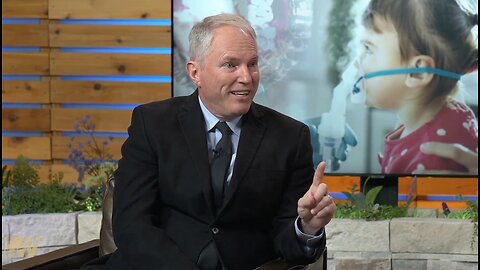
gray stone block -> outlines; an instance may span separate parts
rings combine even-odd
[[[389,221],[368,221],[344,219],[334,219],[326,226],[327,244],[329,251],[352,251],[375,252],[388,252],[390,247],[389,240]]]
[[[343,259],[339,260],[336,260],[335,269],[336,270],[353,270],[351,269],[360,270],[390,270],[391,268],[391,261],[389,260],[375,259],[370,260],[368,259]]]
[[[99,239],[102,217],[101,211],[97,212],[90,212],[80,213],[77,218],[78,218],[78,243],[83,243],[95,239]]]
[[[390,239],[391,251],[395,253],[401,253],[405,252],[412,253],[439,253],[462,254],[478,254],[478,249],[477,245],[471,246],[474,225],[469,220],[447,219],[417,218],[400,218],[398,219],[393,219],[390,224]],[[478,242],[478,235],[475,241]]]
[[[34,247],[42,247],[57,246],[72,245],[77,243],[76,238],[76,217],[77,213],[61,213],[59,214],[35,214],[8,216],[2,216],[2,250],[9,249],[14,249]]]
[[[405,260],[445,260],[452,261],[473,262],[478,263],[478,255],[470,254],[451,254],[433,253],[435,254],[429,253],[393,253],[392,255],[392,259]]]
[[[443,260],[429,260],[427,264],[427,270],[477,270],[478,268],[478,263],[459,262]]]
[[[403,260],[399,259],[401,260],[392,260],[392,270],[427,270],[427,260]]]

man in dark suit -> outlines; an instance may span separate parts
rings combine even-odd
[[[187,71],[198,89],[192,95],[139,106],[134,110],[128,138],[122,148],[122,158],[115,174],[116,184],[114,193],[113,230],[117,251],[112,254],[106,265],[108,269],[252,269],[278,257],[293,263],[308,264],[316,260],[325,246],[326,238],[323,228],[332,218],[336,207],[322,179],[325,166],[323,162],[314,173],[309,129],[304,124],[253,102],[260,78],[258,63],[259,59],[255,32],[247,21],[236,15],[223,14],[205,18],[193,28],[189,38],[191,59],[187,64]]]

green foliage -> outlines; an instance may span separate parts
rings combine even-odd
[[[9,186],[13,186],[19,188],[31,188],[35,186],[39,183],[39,177],[36,168],[30,164],[29,160],[25,156],[20,155],[16,160],[15,165],[11,171],[11,182]]]
[[[348,44],[352,37],[352,29],[355,23],[353,15],[351,14],[351,10],[356,0],[343,0],[341,1],[333,1],[333,5],[329,17],[327,46],[328,58],[328,77],[331,83],[335,85],[339,83],[341,74],[349,61],[349,55]]]
[[[2,168],[2,188],[3,188],[7,187],[11,185],[12,177],[12,173],[10,169],[9,170],[5,164]]]
[[[375,201],[383,186],[378,186],[366,192],[359,192],[355,184],[352,188],[351,192],[342,192],[347,198],[348,202],[345,204],[341,204],[337,206],[337,210],[335,214],[335,218],[364,219],[368,221],[375,220],[382,220],[409,216],[408,209],[414,197],[410,197],[406,206],[400,207],[395,207],[388,205],[383,205],[375,204]],[[368,178],[364,184],[364,191],[367,183],[370,178]]]
[[[103,186],[97,186],[97,187],[93,189],[92,188],[90,193],[88,196],[83,202],[84,207],[89,211],[96,211],[102,208],[103,204],[103,197],[105,190],[105,186],[101,185]]]
[[[62,175],[55,175],[49,183],[39,183],[39,179],[37,171],[30,163],[28,159],[19,155],[13,168],[9,170],[4,166],[2,169],[2,215],[12,215],[34,213],[46,213],[69,212],[80,210],[78,203],[75,199],[77,192],[75,186],[67,186],[62,184]]]
[[[109,143],[113,138],[109,138],[100,143],[95,136],[95,126],[91,121],[91,117],[87,116],[74,126],[79,135],[72,138],[68,146],[71,151],[68,162],[79,172],[78,186],[62,184],[63,173],[53,175],[51,181],[45,184],[40,182],[36,167],[32,166],[27,158],[19,156],[11,170],[6,166],[2,166],[2,215],[10,215],[34,213],[50,213],[80,211],[84,210],[91,211],[96,211],[102,208],[105,186],[108,180],[113,177],[113,173],[117,167],[117,163],[112,160],[112,155],[107,151]],[[77,137],[88,138],[87,142],[83,139],[77,141]]]

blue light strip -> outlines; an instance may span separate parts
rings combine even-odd
[[[442,196],[428,195],[430,196],[426,196],[426,201],[436,201],[455,202],[463,202],[456,196]],[[331,192],[333,193],[328,193],[334,198],[340,200],[348,200],[347,196],[345,194],[341,193],[335,193]],[[463,200],[475,201],[479,197],[475,196],[463,196]],[[405,195],[399,195],[398,198],[399,201],[407,201],[407,196]]]
[[[15,159],[2,159],[2,166],[5,165],[15,165],[16,161]],[[29,160],[30,164],[36,165],[40,165],[44,164],[44,161],[42,160]]]
[[[102,160],[102,162],[106,162],[117,163],[120,161],[116,160]],[[70,161],[67,159],[66,159],[62,161],[62,164],[70,165]],[[100,159],[84,159],[89,161],[93,161],[97,160],[97,161]]]
[[[63,48],[59,51],[67,53],[101,53],[124,54],[153,54],[168,55],[172,54],[172,48]]]
[[[430,195],[426,196],[426,198],[427,201],[436,201],[455,202],[461,202],[464,200],[475,201],[479,197],[475,196],[463,196],[462,200],[461,198],[460,200],[457,196],[443,196]]]
[[[107,138],[111,137],[116,138],[128,138],[128,133],[124,132],[95,132],[94,135],[94,137],[103,138]],[[69,132],[61,132],[62,136],[69,137],[88,137],[91,135],[87,133]]]
[[[61,104],[62,109],[63,108],[76,109],[86,109],[105,110],[132,110],[140,104]]]
[[[2,109],[39,109],[43,108],[43,105],[41,104],[35,104],[17,103],[2,103]]]
[[[44,133],[40,132],[22,132],[6,131],[2,131],[2,137],[43,137]]]
[[[172,26],[172,20],[95,20],[75,19],[71,19],[67,20],[60,20],[60,24],[79,25],[113,25],[134,26]]]
[[[21,25],[33,25],[40,24],[40,19],[2,19],[2,25],[16,25],[20,24]]]
[[[169,76],[61,76],[61,80],[74,81],[88,81],[111,82],[143,82],[164,83],[171,83],[173,77]]]
[[[26,52],[30,53],[35,52],[40,52],[40,48],[36,47],[2,47],[2,53],[5,53]]]
[[[2,80],[7,81],[40,81],[42,78],[42,76],[30,75],[2,75]]]

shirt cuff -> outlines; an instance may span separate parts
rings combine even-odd
[[[301,220],[298,216],[295,222],[295,229],[297,236],[301,243],[305,245],[308,249],[307,250],[313,249],[317,248],[319,244],[320,244],[324,234],[324,228],[321,229],[314,235],[307,234],[302,232],[300,228],[301,228]]]

